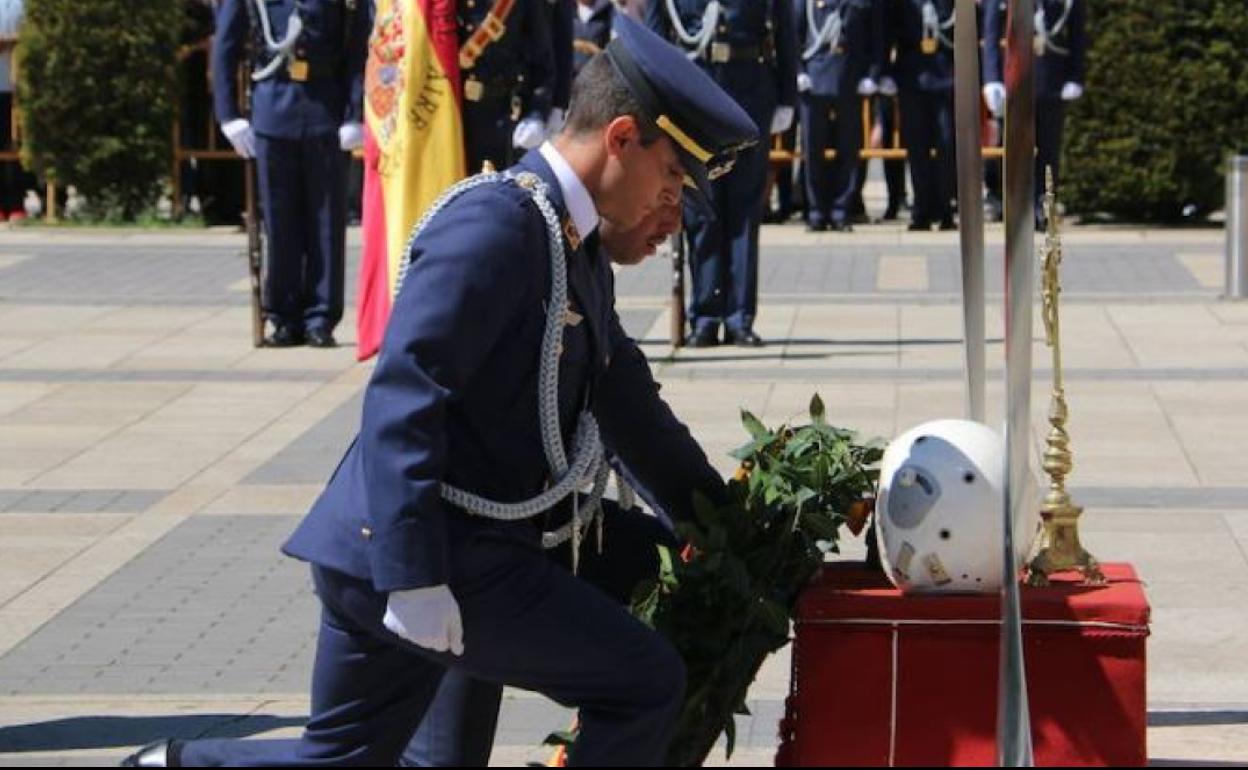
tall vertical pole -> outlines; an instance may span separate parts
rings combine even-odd
[[[1034,289],[1035,124],[1033,27],[1034,0],[1011,0],[1007,20],[1005,146],[1005,286],[1006,404],[1006,485],[1003,510],[1003,561],[1001,659],[998,718],[998,764],[1011,767],[1033,766],[1033,758],[1022,635],[1021,607],[1015,554],[1013,523],[1024,518],[1020,515],[1030,502],[1026,497],[1029,458],[1032,316]]]
[[[966,411],[968,418],[981,423],[985,421],[985,293],[984,270],[983,162],[980,124],[979,49],[975,0],[956,0],[955,35],[955,116],[957,160],[957,186],[961,259],[964,332],[964,356],[966,387]]]

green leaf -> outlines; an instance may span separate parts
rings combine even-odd
[[[664,588],[669,590],[673,590],[677,588],[679,581],[677,577],[671,549],[661,545],[657,547],[660,564],[659,573],[659,579]]]
[[[745,428],[755,440],[765,436],[770,438],[771,434],[761,422],[748,410],[741,409],[741,419]]]
[[[810,403],[809,410],[810,415],[813,422],[821,424],[825,422],[825,416],[826,412],[824,403],[818,393],[814,393]]]

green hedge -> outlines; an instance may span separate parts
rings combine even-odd
[[[74,184],[86,196],[95,215],[132,219],[153,202],[169,172],[174,114],[173,69],[182,21],[181,3],[168,0],[40,0],[28,4],[19,44],[22,64],[17,92],[23,108],[24,162],[38,173],[62,184]]]
[[[1070,111],[1064,160],[1062,198],[1071,212],[1141,221],[1176,221],[1188,214],[1202,215],[1223,206],[1226,154],[1248,148],[1248,7],[1243,0],[1089,0],[1089,51],[1086,95]]]

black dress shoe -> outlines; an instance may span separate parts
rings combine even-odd
[[[319,328],[315,328],[307,331],[306,335],[307,339],[307,344],[312,347],[323,348],[331,348],[336,347],[337,343],[331,332],[325,329]]]
[[[807,222],[806,229],[809,232],[823,232],[828,230],[828,223],[822,220],[813,220]]]
[[[881,218],[881,221],[892,221],[898,218],[899,205],[895,202],[890,202],[887,207]]]
[[[830,223],[829,228],[830,230],[840,232],[853,232],[853,226],[849,221],[841,220],[835,220]]]
[[[122,760],[120,767],[177,767],[181,766],[180,758],[182,741],[164,739],[149,744]]]
[[[911,221],[907,228],[908,231],[929,231],[931,227],[931,223],[928,221],[919,220],[915,221]]]
[[[695,348],[704,348],[717,346],[719,343],[718,332],[716,328],[708,326],[694,331],[686,338],[686,345]]]
[[[290,324],[276,323],[273,331],[265,339],[265,345],[271,347],[289,347],[301,345],[304,341],[304,335],[302,330]]]
[[[957,229],[957,226],[954,220],[950,217],[946,217],[939,222],[939,231],[953,231]]]
[[[737,331],[725,330],[725,343],[730,344],[734,344],[740,347],[763,347],[765,343],[751,328]]]

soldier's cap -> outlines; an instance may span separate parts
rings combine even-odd
[[[759,127],[740,106],[680,50],[625,14],[615,14],[615,37],[603,51],[645,113],[644,117],[671,139],[686,172],[686,185],[693,188],[705,204],[711,200],[711,181],[730,171],[738,151],[759,142]]]

